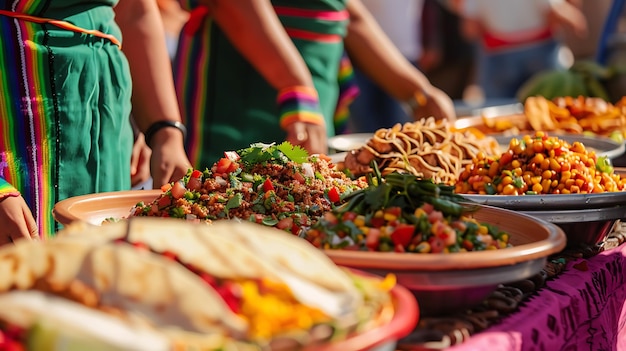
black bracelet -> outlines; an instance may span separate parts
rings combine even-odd
[[[181,122],[175,121],[158,121],[150,125],[148,129],[144,132],[145,142],[151,148],[150,142],[156,132],[164,128],[168,127],[172,127],[177,129],[181,131],[183,135],[183,140],[186,140],[187,131],[186,127]]]

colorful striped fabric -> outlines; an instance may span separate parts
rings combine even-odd
[[[44,237],[54,235],[59,228],[52,215],[52,208],[59,201],[68,197],[98,192],[130,189],[130,153],[132,145],[132,132],[129,121],[130,105],[130,87],[128,65],[121,52],[109,36],[120,38],[119,30],[113,21],[114,15],[112,8],[117,0],[102,0],[90,2],[87,6],[80,0],[14,0],[0,3],[0,10],[14,12],[10,17],[4,11],[0,16],[0,177],[17,189],[27,202],[39,227],[39,233]],[[34,16],[43,20],[53,19],[54,25],[40,23],[27,16]],[[102,32],[104,38],[95,37],[92,30]],[[71,27],[61,28],[56,24],[72,23]],[[87,29],[76,34],[74,26]]]
[[[1,178],[0,179],[0,200],[6,197],[11,196],[18,196],[20,195],[19,191],[5,180]]]
[[[294,86],[279,91],[277,101],[280,111],[280,124],[281,128],[285,128],[291,124],[297,122],[305,122],[320,125],[324,125],[324,118],[319,111],[319,101],[317,92],[313,87],[299,86]]]

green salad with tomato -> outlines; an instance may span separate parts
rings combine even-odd
[[[303,232],[302,236],[316,247],[323,249],[335,249],[392,252],[427,253],[446,253],[501,249],[510,247],[509,234],[500,230],[495,226],[477,221],[470,215],[479,208],[453,191],[455,187],[434,183],[428,179],[422,179],[410,174],[393,173],[382,178],[374,166],[376,178],[370,177],[368,187],[354,192],[347,196],[345,204],[326,213],[319,221]]]
[[[151,203],[139,203],[133,208],[131,216],[171,217],[200,222],[209,222],[222,219],[235,219],[246,220],[278,228],[296,234],[303,228],[315,223],[322,214],[343,203],[343,198],[354,191],[367,187],[367,182],[363,180],[352,180],[343,173],[336,170],[328,157],[321,155],[310,155],[303,149],[285,142],[281,144],[253,144],[249,148],[227,153],[209,169],[201,170],[190,170],[182,180],[170,183],[162,187],[163,193]]]

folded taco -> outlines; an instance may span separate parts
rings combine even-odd
[[[258,224],[224,220],[207,226],[161,218],[134,218],[127,221],[96,227],[85,224],[72,224],[59,234],[63,237],[85,236],[125,243],[167,257],[194,273],[219,293],[234,314],[249,324],[247,339],[265,347],[275,348],[277,340],[303,345],[343,337],[371,318],[372,304],[367,302],[361,284],[357,284],[353,275],[333,263],[328,257],[304,240]],[[377,308],[390,300],[388,291],[381,288],[377,299],[388,300],[383,302],[377,300]]]
[[[58,237],[45,243],[33,242],[22,242],[0,249],[0,330],[22,330],[20,337],[30,350],[57,350],[56,345],[76,345],[77,350],[87,343],[91,345],[90,350],[174,350],[178,344],[183,350],[191,346],[209,350],[221,348],[238,340],[244,340],[250,325],[231,311],[214,289],[210,289],[198,276],[159,255],[139,250],[125,243],[112,243],[96,237]],[[243,343],[236,349],[246,349]]]

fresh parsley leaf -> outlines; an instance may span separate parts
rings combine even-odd
[[[278,145],[277,148],[280,151],[290,160],[296,163],[300,164],[306,162],[309,156],[308,152],[305,149],[298,145],[293,145],[285,140],[284,142]]]

